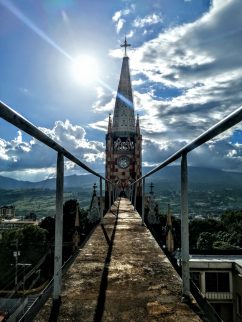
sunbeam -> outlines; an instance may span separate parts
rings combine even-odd
[[[71,61],[74,65],[74,67],[76,63],[76,60],[64,50],[57,44],[37,26],[23,13],[9,0],[0,0],[0,4],[6,8],[8,10],[17,18],[27,26],[42,39]],[[115,90],[95,75],[95,80],[102,85],[112,93],[115,91]],[[127,106],[131,107],[134,105],[129,100],[122,95],[118,93],[117,95]],[[75,67],[77,72],[78,72],[78,76],[80,77],[80,67],[76,67]],[[88,73],[83,73],[85,74],[83,78],[83,80],[87,77]],[[83,72],[83,67],[82,70]]]
[[[73,58],[65,51],[59,46],[48,36],[38,27],[27,17],[9,0],[0,0],[0,4],[1,4],[14,15],[20,20],[34,32],[44,40],[66,57],[70,60],[73,61]]]

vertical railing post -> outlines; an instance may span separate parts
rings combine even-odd
[[[102,178],[100,178],[100,220],[102,224],[103,221],[103,200],[102,185]]]
[[[136,198],[137,192],[136,183],[134,183],[134,203],[133,204],[135,210],[136,208]]]
[[[111,185],[112,184],[108,183],[108,188],[109,192],[108,190],[109,196],[109,208],[108,209],[112,208],[111,207]]]
[[[112,191],[112,198],[113,202],[114,202],[116,198],[115,197],[115,188],[113,186]]]
[[[144,225],[144,215],[145,211],[144,207],[145,203],[145,178],[143,178],[142,181],[142,225]]]
[[[132,184],[130,191],[130,201],[132,205],[133,203],[133,197],[134,185]]]
[[[62,268],[61,270],[62,264],[62,256],[63,234],[63,197],[64,175],[64,157],[62,153],[58,152],[57,161],[56,185],[56,205],[55,228],[55,239],[54,262],[54,282],[53,297],[53,301],[59,301],[61,296]]]
[[[189,299],[190,295],[190,286],[189,263],[189,233],[188,210],[188,182],[187,159],[187,154],[183,154],[181,161],[181,251],[182,273],[182,278],[183,288],[182,286],[183,299],[185,300]]]

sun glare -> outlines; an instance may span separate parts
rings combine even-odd
[[[80,56],[75,59],[72,65],[71,72],[72,72],[72,76],[75,81],[79,83],[84,84],[96,81],[98,77],[98,67],[96,59],[93,57],[85,55],[86,56]]]

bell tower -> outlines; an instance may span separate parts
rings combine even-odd
[[[118,88],[114,110],[113,120],[109,114],[109,118],[108,129],[106,137],[106,178],[116,184],[117,189],[116,194],[118,195],[121,193],[130,196],[131,191],[130,184],[141,177],[141,160],[142,138],[140,131],[139,116],[135,119],[133,96],[132,89],[129,66],[129,58],[127,55],[127,49],[130,45],[125,38],[124,44],[120,45],[124,48],[124,55],[122,63],[120,78]],[[141,186],[139,182],[135,187],[137,200],[141,198]],[[106,187],[106,198],[108,192]]]

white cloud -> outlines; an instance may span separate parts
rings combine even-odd
[[[109,55],[115,58],[122,58],[123,56],[123,49],[122,51],[119,47],[118,49],[109,50]]]
[[[135,9],[135,5],[133,4],[131,4],[130,7],[122,10],[118,11],[115,12],[112,18],[112,20],[114,23],[116,28],[116,32],[119,33],[123,27],[126,21],[123,17],[130,15]]]
[[[113,112],[115,101],[116,93],[114,92],[110,96],[110,92],[105,92],[103,88],[99,88],[98,91],[98,98],[96,102],[94,103],[92,107],[95,112],[105,112],[105,113],[109,112]],[[111,96],[111,100],[110,97]]]
[[[151,40],[145,42],[139,47],[130,52],[130,66],[132,70],[132,75],[136,75],[136,79],[145,80],[144,84],[140,81],[134,81],[134,85],[139,85],[134,92],[136,110],[141,112],[140,122],[144,139],[144,152],[143,161],[150,164],[160,162],[233,111],[241,106],[242,98],[242,58],[241,54],[242,48],[242,29],[241,24],[242,8],[240,0],[229,0],[223,1],[215,0],[207,13],[195,22],[174,27],[167,29]],[[197,150],[192,152],[189,158],[193,165],[212,166],[230,169],[242,169],[241,161],[242,153],[241,145],[231,143],[231,136],[235,127]],[[109,53],[115,57],[120,57],[120,50],[114,50]],[[138,26],[143,26],[144,20],[136,20]],[[170,92],[170,96],[162,96]]]
[[[6,155],[6,150],[7,142],[5,140],[1,139],[0,140],[0,160],[8,160],[9,158],[7,154]]]
[[[143,84],[146,82],[140,78],[141,79],[133,80],[132,83],[133,86],[138,86]]]
[[[0,170],[0,174],[9,173],[9,172],[13,173],[17,176],[23,175],[36,177],[40,178],[43,174],[43,169],[47,169],[51,173],[56,164],[56,152],[45,146],[37,140],[32,138],[24,141],[22,135],[21,131],[18,131],[16,138],[10,141],[0,139],[0,157],[1,161]],[[86,131],[80,126],[71,124],[67,119],[65,122],[57,121],[52,129],[40,128],[42,131],[74,155],[83,162],[92,167],[94,162],[94,167],[103,166],[104,155],[103,154],[105,149],[103,142],[86,140]],[[72,162],[72,167],[69,161],[69,165],[65,168],[70,169],[77,168]]]
[[[101,130],[99,131],[107,132],[108,124],[109,117],[106,117],[104,120],[98,121],[94,123],[90,123],[89,126],[90,127],[94,129]]]
[[[119,19],[116,25],[116,29],[117,33],[119,33],[123,27],[125,22],[125,19]]]
[[[115,13],[112,18],[113,21],[116,22],[120,19],[122,15],[122,11],[121,10],[116,12]]]
[[[144,18],[139,18],[141,17],[136,18],[133,23],[133,26],[137,28],[144,28],[144,27],[152,25],[163,22],[163,20],[161,16],[154,13],[153,14],[145,16]]]
[[[19,180],[37,182],[43,180],[52,178],[56,176],[56,167],[47,167],[49,168],[33,169],[27,169],[8,171],[0,171],[0,175],[11,178]]]
[[[126,38],[132,38],[134,35],[134,30],[130,30],[130,31],[126,36]]]

